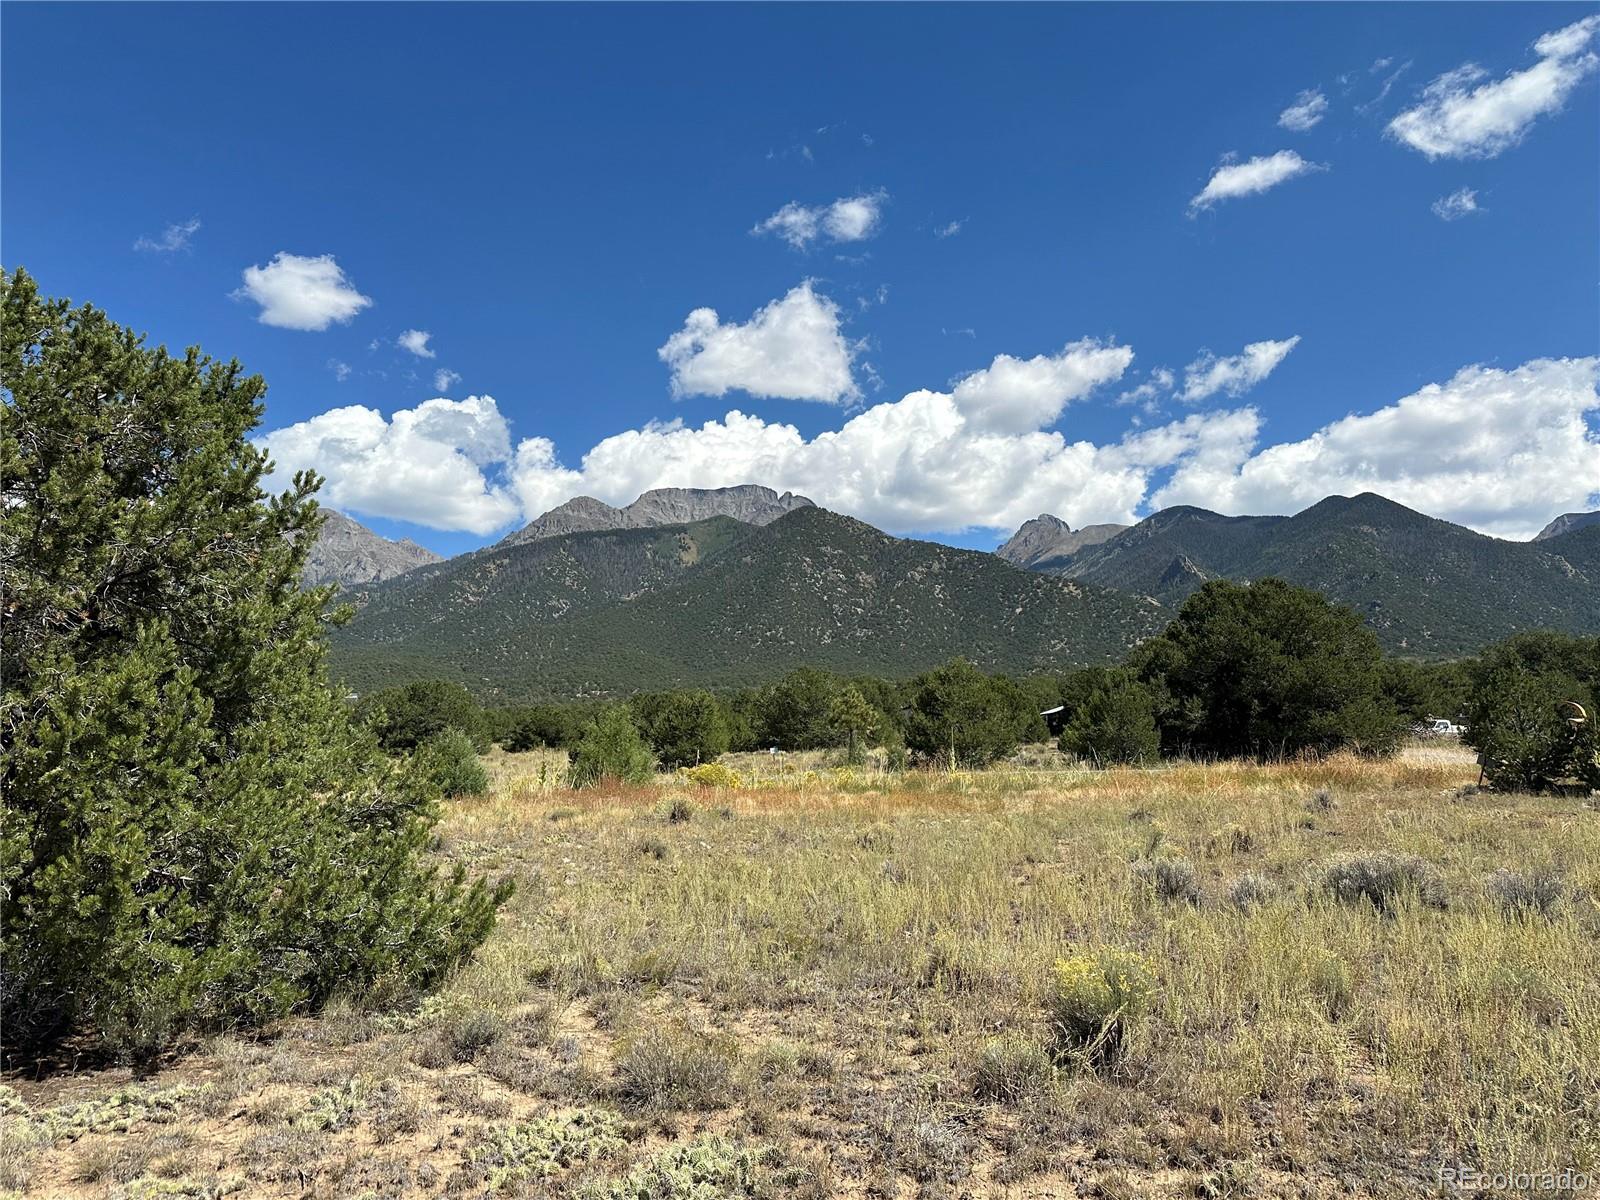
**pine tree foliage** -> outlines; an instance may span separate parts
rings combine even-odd
[[[829,722],[838,737],[844,739],[847,763],[855,765],[864,761],[865,740],[881,725],[881,719],[857,687],[849,684],[837,693],[829,707]]]
[[[1541,632],[1518,635],[1490,648],[1472,666],[1467,743],[1478,750],[1487,780],[1496,787],[1540,792],[1570,778],[1600,787],[1600,643],[1600,639]]]
[[[636,695],[629,704],[635,725],[666,768],[674,768],[712,761],[730,749],[730,732],[723,708],[712,694],[703,690],[680,690]]]
[[[571,786],[579,788],[605,783],[647,783],[656,769],[656,758],[640,734],[626,705],[612,705],[602,710],[580,738],[573,752],[569,775]]]
[[[1392,700],[1384,691],[1383,658],[1377,639],[1354,612],[1313,591],[1273,578],[1244,584],[1214,579],[1193,593],[1164,633],[1142,645],[1134,658],[1142,679],[1156,691],[1163,748],[1170,752],[1267,759],[1348,748],[1369,754],[1387,754],[1395,749],[1403,727]]]
[[[1154,714],[1154,701],[1150,691],[1126,670],[1106,672],[1106,677],[1076,709],[1059,742],[1061,750],[1100,766],[1154,763],[1160,758],[1160,737]]]
[[[265,456],[247,440],[262,411],[263,380],[192,350],[174,357],[92,309],[43,298],[24,272],[0,277],[0,355],[4,424],[0,440],[0,559],[4,580],[4,693],[0,705],[0,878],[4,1021],[10,1045],[84,1028],[133,1053],[149,1052],[182,1025],[257,1022],[376,981],[426,985],[485,937],[505,890],[436,877],[423,860],[437,793],[419,771],[389,761],[326,682],[324,591],[302,592],[297,581],[318,523],[314,476],[299,475],[282,495],[264,495]]]
[[[987,676],[968,661],[958,658],[921,676],[916,684],[905,731],[906,745],[929,761],[956,767],[981,766],[1013,752],[1020,743],[1038,732],[1039,719],[1023,690],[1005,676]]]

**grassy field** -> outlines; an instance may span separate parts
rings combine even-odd
[[[1440,1194],[1439,1167],[1600,1172],[1600,819],[1591,800],[1478,793],[1472,761],[1458,750],[1413,748],[1394,761],[1091,772],[1065,769],[1049,754],[985,773],[892,775],[830,767],[816,757],[730,759],[743,786],[707,789],[670,776],[633,791],[566,792],[554,757],[493,755],[491,795],[449,806],[440,853],[489,874],[514,873],[520,888],[479,957],[422,1004],[362,996],[251,1038],[221,1037],[184,1048],[148,1078],[89,1068],[6,1079],[0,1187],[35,1196],[564,1196],[650,1198],[881,1196],[1314,1196]],[[1144,989],[1095,1039],[1071,1039],[1053,1021],[1063,980],[1100,982],[1101,951],[1114,950]]]

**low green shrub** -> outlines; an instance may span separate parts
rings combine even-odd
[[[425,738],[419,745],[416,752],[418,767],[446,798],[483,795],[488,791],[489,777],[468,734],[456,728],[447,728]]]

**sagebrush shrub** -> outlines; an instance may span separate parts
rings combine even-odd
[[[1487,892],[1503,910],[1512,915],[1528,915],[1553,916],[1561,907],[1565,899],[1567,889],[1565,881],[1559,873],[1544,868],[1525,873],[1500,868],[1490,876],[1485,884]]]
[[[496,1014],[480,1009],[475,1009],[463,1015],[449,1026],[447,1033],[452,1058],[457,1062],[463,1063],[475,1061],[480,1054],[504,1037],[505,1024]]]
[[[1448,897],[1444,883],[1437,871],[1418,857],[1381,852],[1337,860],[1327,867],[1323,876],[1323,886],[1337,899],[1345,903],[1369,902],[1382,913],[1390,914],[1409,896],[1415,896],[1424,906],[1441,909],[1447,907]]]
[[[1228,895],[1229,903],[1245,911],[1261,906],[1271,900],[1275,890],[1271,881],[1265,876],[1252,872],[1246,872],[1238,877],[1230,888]]]
[[[1158,899],[1171,903],[1201,904],[1201,892],[1195,868],[1185,859],[1162,857],[1151,860],[1142,860],[1134,864],[1132,871],[1135,880],[1152,891]]]
[[[1130,1028],[1149,1008],[1157,989],[1151,960],[1135,952],[1107,948],[1079,952],[1057,961],[1047,1004],[1048,1016],[1060,1051],[1083,1054],[1096,1061],[1112,1061],[1123,1053]]]

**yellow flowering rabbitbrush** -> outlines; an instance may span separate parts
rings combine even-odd
[[[1076,952],[1056,962],[1048,1003],[1050,1019],[1060,1053],[1077,1054],[1101,1063],[1113,1061],[1124,1051],[1130,1026],[1147,1011],[1157,988],[1152,961],[1136,952],[1107,947]]]

